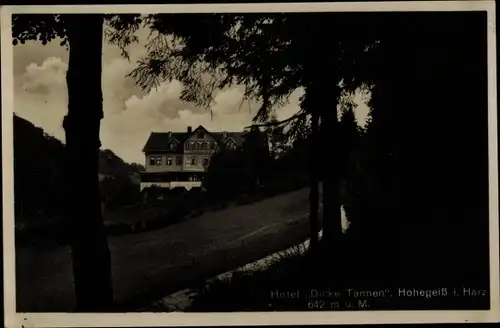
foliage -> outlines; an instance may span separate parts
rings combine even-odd
[[[27,41],[38,41],[44,45],[54,40],[58,40],[62,46],[69,50],[69,44],[65,19],[66,16],[71,16],[77,14],[20,14],[12,16],[12,30],[13,46],[19,43],[23,44]],[[129,44],[137,41],[137,37],[128,34],[137,31],[142,21],[141,15],[133,14],[104,14],[106,26],[105,31],[105,35],[110,38],[109,42],[113,44],[117,44],[120,48],[125,47]],[[122,55],[127,56],[126,51]]]
[[[61,218],[62,214],[60,203],[64,193],[62,171],[65,145],[55,138],[47,134],[40,128],[36,127],[30,122],[14,114],[14,186],[16,214],[16,223],[19,223],[36,219],[39,225],[43,222]],[[135,202],[138,195],[138,186],[132,183],[128,175],[130,173],[135,173],[140,165],[132,165],[125,162],[109,150],[102,150],[99,155],[100,161],[100,173],[105,177],[101,184],[103,196],[114,199],[110,202],[121,205]]]
[[[249,172],[245,170],[245,165],[241,150],[229,150],[221,149],[220,151],[212,156],[210,165],[203,181],[203,188],[207,190],[210,195],[216,198],[222,199],[231,198],[242,192],[244,192],[248,185]]]
[[[18,141],[23,145],[15,149],[30,149],[24,147],[24,143],[35,142],[34,137],[42,144],[41,148],[33,148],[42,153],[46,151],[45,143],[55,145],[57,155],[51,155],[51,159],[40,157],[40,164],[34,171],[45,171],[44,166],[49,166],[51,171],[49,179],[46,172],[40,172],[36,174],[37,178],[29,177],[34,170],[24,170],[24,168],[31,165],[28,160],[24,161],[23,154],[17,154],[17,181],[24,181],[23,178],[29,181],[16,183],[16,191],[18,208],[16,213],[22,213],[21,217],[31,216],[35,213],[60,217],[61,209],[56,204],[63,194],[61,177],[64,146],[58,140],[46,135],[47,141],[41,141],[42,139],[32,133],[28,136],[21,136],[28,131],[16,133]],[[61,46],[69,50],[68,29],[67,23],[69,18],[77,14],[24,14],[12,16],[12,30],[13,44],[23,44],[29,41],[38,41],[44,45],[55,40],[59,41]],[[142,165],[125,163],[118,157],[108,150],[104,150],[99,155],[100,173],[106,176],[113,176],[127,172],[138,172],[144,169]],[[140,20],[139,15],[124,14],[120,15],[104,15],[107,25],[106,31],[113,30],[115,34],[124,29],[136,31]],[[106,181],[106,190],[113,189],[125,189],[122,194],[127,194],[133,198],[134,188],[127,179],[122,177],[114,182]],[[38,181],[41,177],[46,177],[50,180],[42,183],[50,191],[44,193],[32,188],[31,181]],[[20,118],[15,117],[15,125],[27,127],[27,123],[22,122]],[[35,199],[40,199],[40,204],[35,204]],[[57,191],[53,190],[52,185],[57,186]],[[31,192],[37,196],[27,196]],[[125,37],[124,42],[129,41]],[[118,168],[121,172],[115,172]],[[128,198],[127,202],[133,200]]]
[[[245,164],[249,173],[251,182],[249,187],[251,191],[260,186],[266,183],[269,178],[269,172],[272,162],[269,149],[268,136],[257,128],[253,128],[246,133],[244,143],[242,148],[243,154],[243,161]]]
[[[435,279],[473,279],[487,281],[484,271],[470,269],[468,265],[487,267],[487,205],[487,123],[485,47],[485,31],[481,29],[481,14],[459,13],[425,14],[425,24],[421,15],[407,13],[403,15],[387,15],[387,25],[394,32],[387,31],[370,100],[370,119],[355,152],[356,162],[351,168],[348,216],[353,223],[352,228],[362,243],[380,254],[386,254],[385,260],[396,266],[410,268],[420,275],[435,275]],[[405,254],[400,264],[390,259]],[[430,273],[422,268],[432,266],[436,270]],[[405,34],[404,41],[397,36]]]
[[[329,38],[329,59],[339,59],[338,71],[346,90],[353,90],[369,79],[362,74],[370,59],[365,54],[373,49],[376,44],[372,34],[363,30],[366,19],[352,21],[334,13],[322,14],[295,14],[265,14],[156,14],[146,16],[143,21],[144,26],[151,29],[152,33],[147,48],[148,56],[138,62],[138,67],[131,74],[140,86],[147,90],[155,87],[165,80],[177,79],[185,85],[181,98],[207,108],[213,101],[212,94],[217,89],[223,89],[234,84],[245,85],[244,99],[257,99],[262,104],[255,117],[256,122],[267,122],[275,117],[274,110],[288,102],[288,98],[296,89],[309,85],[311,77],[306,67],[316,59],[312,50],[317,48],[317,44]],[[129,29],[128,33],[121,31],[114,34],[110,39],[123,48],[126,43],[122,39],[133,40],[134,29]],[[319,31],[335,31],[341,27],[350,32],[346,33],[327,32],[326,34]],[[288,122],[304,117],[304,111],[291,118]]]
[[[44,14],[28,15],[24,14],[22,15],[13,15],[12,20],[12,30],[13,44],[16,45],[19,43],[23,44],[27,41],[39,41],[44,45],[53,40],[60,39],[60,45],[68,48],[67,31],[64,24],[64,16],[57,14]]]
[[[343,202],[352,227],[349,232],[352,242],[343,248],[360,268],[338,265],[346,270],[329,271],[328,282],[335,273],[336,281],[348,277],[365,276],[368,270],[377,270],[379,278],[402,285],[398,273],[404,273],[407,285],[423,282],[444,284],[470,282],[471,287],[489,279],[481,268],[488,268],[488,219],[487,93],[485,37],[484,33],[485,17],[478,18],[482,13],[413,13],[341,14],[226,14],[180,15],[159,14],[123,21],[111,20],[108,38],[122,49],[135,40],[134,33],[141,24],[152,29],[147,56],[131,74],[146,91],[166,80],[177,79],[186,85],[181,98],[204,107],[210,105],[214,91],[235,84],[245,85],[245,98],[254,98],[262,103],[254,121],[267,123],[273,133],[283,140],[271,167],[272,177],[266,187],[307,178],[307,150],[310,133],[308,114],[319,108],[333,108],[339,101],[341,108],[339,145],[332,154],[325,150],[329,143],[324,143],[324,158],[334,155],[342,164],[340,172],[344,182]],[[214,157],[204,184],[210,192],[228,196],[227,190],[242,192],[255,177],[243,159],[253,151],[221,152]],[[365,130],[357,127],[350,96],[358,87],[371,89],[370,118]],[[304,88],[300,112],[286,122],[278,122],[273,110],[285,104],[290,94],[298,88]],[[15,39],[50,39],[61,26],[46,23],[43,28],[24,34],[15,33]],[[327,269],[326,254],[319,267],[301,265],[314,274],[301,281],[310,282]],[[317,91],[337,86],[345,93],[339,96]],[[290,270],[284,275],[288,277],[296,271]],[[323,165],[322,172],[327,172],[328,165]],[[283,127],[283,123],[290,123],[287,130]],[[282,274],[276,281],[285,281]],[[252,286],[266,285],[260,281]],[[282,144],[292,144],[289,149]]]
[[[362,14],[328,13],[311,13],[305,14],[283,13],[253,14],[221,14],[171,15],[159,14],[146,16],[143,23],[155,34],[147,46],[148,56],[138,62],[138,67],[130,74],[144,90],[148,90],[167,80],[178,79],[184,86],[181,99],[202,106],[209,107],[213,101],[212,92],[237,84],[243,86],[245,91],[243,99],[253,99],[260,102],[260,107],[254,117],[254,123],[262,123],[266,126],[272,125],[293,124],[288,133],[292,140],[306,125],[307,115],[314,113],[321,116],[321,132],[317,139],[324,146],[335,147],[331,150],[336,153],[339,144],[335,114],[343,92],[349,94],[360,88],[371,84],[373,79],[370,65],[378,50],[379,44],[377,29],[371,29],[374,16]],[[335,232],[340,232],[341,223],[337,170],[311,163],[323,172],[323,180],[325,217],[325,241],[331,241]],[[304,90],[298,113],[281,122],[268,122],[276,118],[275,110],[287,103],[291,94],[299,88]]]
[[[108,311],[113,304],[111,257],[99,199],[98,172],[98,151],[101,145],[99,134],[101,120],[103,116],[102,103],[102,89],[100,83],[102,72],[102,31],[105,15],[97,14],[69,14],[67,15],[18,15],[13,17],[13,43],[40,39],[43,45],[57,37],[62,38],[61,44],[71,47],[66,78],[68,93],[68,112],[63,121],[67,144],[64,153],[63,176],[64,196],[61,203],[65,219],[63,225],[67,232],[68,240],[71,244],[76,305],[76,312]],[[131,16],[124,15],[125,20]]]
[[[282,178],[286,175],[279,175],[275,170],[280,160],[272,158],[269,147],[269,136],[257,128],[253,128],[245,134],[245,140],[241,148],[234,150],[223,149],[213,156],[205,178],[203,184],[210,194],[216,197],[231,197],[241,193],[253,194],[277,184],[281,183],[285,186],[282,191],[287,191],[287,181]],[[295,165],[286,168],[281,164],[282,174],[286,171],[290,171]]]
[[[346,186],[343,199],[348,217],[353,224],[348,234],[350,242],[341,247],[358,268],[337,263],[343,269],[330,272],[324,281],[327,286],[348,277],[358,286],[401,286],[480,285],[488,288],[488,235],[487,120],[485,22],[486,16],[478,13],[399,13],[380,15],[386,20],[386,29],[380,32],[381,42],[371,74],[370,120],[364,130],[354,126],[355,118],[347,103],[340,119],[345,143],[350,144],[349,151],[337,153],[345,156],[344,179]],[[328,272],[328,253],[309,263],[300,263],[291,268],[272,268],[260,274],[246,275],[219,284],[202,295],[191,311],[218,311],[229,308],[235,310],[269,310],[269,287],[288,281],[295,288],[305,281],[309,290],[312,282],[320,282],[319,273]],[[227,297],[249,301],[226,304]],[[301,275],[306,270],[310,275]]]
[[[112,208],[118,207],[126,205],[136,204],[141,200],[140,193],[139,185],[132,182],[128,175],[118,175],[113,177],[105,177],[100,183],[100,187],[101,197],[107,209]]]
[[[64,193],[61,187],[62,183],[61,169],[62,155],[64,147],[60,141],[48,135],[41,129],[36,127],[29,122],[15,115],[14,116],[14,184],[15,204],[16,224],[37,219],[41,217],[50,217],[53,219],[59,219],[61,214],[59,210],[59,203]]]

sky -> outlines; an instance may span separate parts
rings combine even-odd
[[[126,161],[144,164],[144,155],[142,149],[151,132],[179,132],[186,131],[188,126],[196,127],[201,124],[210,131],[240,131],[251,123],[258,107],[258,103],[246,102],[240,107],[243,94],[241,86],[235,86],[218,92],[211,107],[214,116],[205,108],[198,108],[179,99],[183,87],[178,81],[166,82],[147,93],[142,91],[131,78],[125,76],[136,67],[136,61],[146,55],[144,46],[147,42],[148,30],[139,30],[139,43],[131,45],[128,49],[130,61],[122,57],[120,51],[116,46],[107,44],[104,40],[103,49],[103,60],[102,83],[104,117],[101,123],[101,135],[102,149],[109,149]],[[30,121],[37,126],[43,128],[45,132],[64,142],[64,131],[62,127],[62,120],[67,111],[67,91],[65,78],[68,62],[68,52],[55,40],[45,45],[34,42],[14,46],[14,111],[17,115]],[[277,110],[278,120],[285,119],[296,113],[299,108],[299,98],[302,91],[297,89],[289,99],[289,104]],[[358,105],[356,115],[359,123],[363,123],[369,113],[363,96],[357,95],[355,99]]]

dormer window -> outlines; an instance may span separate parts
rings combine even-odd
[[[228,140],[226,143],[226,148],[230,149],[234,149],[235,147],[235,145],[233,141],[232,140]]]
[[[175,141],[174,143],[173,141],[170,145],[170,150],[174,150],[176,147]]]
[[[204,131],[201,129],[197,131],[197,138],[200,139],[204,139]]]

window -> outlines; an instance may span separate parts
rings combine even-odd
[[[200,181],[200,178],[196,175],[191,175],[188,177],[188,181],[193,182]]]
[[[176,165],[182,165],[182,158],[181,156],[177,156],[176,159]]]
[[[170,149],[173,150],[177,147],[176,146],[175,142],[172,142],[170,145]]]
[[[196,157],[192,157],[191,160],[191,165],[197,165],[196,162]]]
[[[200,144],[199,143],[195,143],[195,148],[193,149],[198,150],[200,149]]]
[[[189,143],[185,143],[184,148],[186,149],[190,149],[190,144]]]
[[[150,156],[149,165],[152,166],[158,166],[162,165],[162,156]]]
[[[199,139],[203,139],[204,137],[204,131],[200,129],[200,130],[197,131],[197,138]]]
[[[196,175],[191,175],[188,177],[188,181],[193,182],[200,181],[200,178]]]
[[[208,157],[204,157],[203,160],[203,166],[206,167],[209,165],[209,159]]]
[[[169,157],[167,159],[167,165],[171,166],[172,164],[172,159],[173,158]]]
[[[201,149],[205,150],[208,149],[208,143],[202,143],[201,148]]]

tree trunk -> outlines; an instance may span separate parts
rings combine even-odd
[[[76,305],[76,312],[104,312],[110,310],[113,300],[110,251],[102,217],[98,176],[98,157],[101,144],[99,139],[100,121],[103,117],[102,104],[101,74],[102,68],[103,17],[99,15],[83,14],[71,14],[64,17],[70,45],[69,62],[67,75],[68,101],[68,112],[63,121],[66,137],[66,164],[65,168],[66,194],[66,218],[69,229],[72,254]]]
[[[318,159],[318,155],[319,146],[318,148],[319,116],[317,112],[313,112],[312,119],[312,134],[310,138],[309,157],[309,168],[310,190],[309,200],[310,206],[310,247],[312,250],[316,250],[319,243],[319,239],[318,235],[319,229],[319,194]]]
[[[342,235],[341,203],[340,200],[340,177],[341,161],[340,156],[339,137],[337,113],[337,106],[340,95],[340,88],[337,86],[331,86],[326,94],[326,90],[320,93],[320,95],[329,95],[329,106],[322,105],[321,125],[320,130],[322,149],[328,149],[328,153],[332,154],[333,160],[323,167],[322,173],[323,181],[322,187],[323,189],[323,243],[328,247],[339,241]]]
[[[307,46],[309,56],[306,61],[306,72],[305,81],[307,85],[307,91],[311,100],[311,108],[319,113],[320,118],[319,147],[319,155],[317,171],[322,176],[318,179],[322,182],[323,198],[323,231],[322,244],[330,248],[335,240],[339,240],[342,233],[341,208],[339,186],[338,140],[337,123],[337,108],[341,90],[338,86],[341,78],[338,69],[339,64],[337,60],[339,50],[335,42],[328,44],[327,38],[332,36],[330,29],[335,30],[335,25],[330,18],[320,15],[315,17],[311,16],[311,20],[307,25],[309,38]]]
[[[321,73],[317,70],[314,78],[308,87],[306,92],[311,99],[311,108],[313,112],[317,112],[321,120],[318,134],[317,151],[314,152],[318,155],[315,171],[317,175],[322,174],[317,180],[322,182],[323,200],[323,233],[322,244],[328,247],[333,246],[334,241],[338,241],[342,234],[341,206],[340,197],[340,154],[338,125],[337,114],[337,105],[339,101],[340,93],[340,88],[334,85],[335,81],[334,74]],[[327,72],[327,68],[320,66]]]

